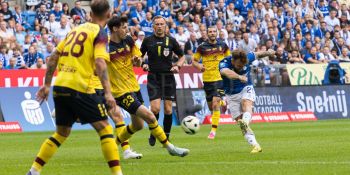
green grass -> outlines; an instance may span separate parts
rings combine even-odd
[[[149,134],[147,128],[135,135],[131,140],[132,147],[137,151],[143,153],[144,157],[140,160],[121,160],[124,175],[224,175],[239,174],[246,175],[250,174],[257,175],[286,175],[337,174],[341,175],[350,174],[350,120],[327,120],[325,121],[294,123],[269,123],[253,124],[252,127],[256,134],[258,140],[263,148],[263,153],[253,155],[249,153],[251,148],[246,143],[239,130],[238,126],[226,125],[220,126],[215,140],[208,140],[209,126],[203,126],[198,134],[191,136],[186,134],[178,127],[173,128],[171,139],[176,145],[191,149],[190,155],[183,158],[169,156],[166,150],[157,143],[155,147],[149,147],[147,139]],[[74,131],[66,142],[62,145],[57,153],[44,168],[42,175],[104,175],[109,174],[109,170],[101,154],[99,140],[94,131]],[[24,175],[29,168],[43,140],[52,134],[51,132],[38,132],[34,133],[0,134],[0,175]]]

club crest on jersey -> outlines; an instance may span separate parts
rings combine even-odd
[[[169,56],[170,52],[170,49],[168,48],[164,48],[163,53],[163,54],[165,57]]]

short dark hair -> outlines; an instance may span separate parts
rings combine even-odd
[[[109,2],[106,0],[93,0],[91,3],[91,9],[93,14],[98,17],[103,17],[104,14],[105,16],[105,14],[110,8]]]
[[[128,21],[127,17],[123,17],[115,16],[113,17],[109,20],[107,24],[109,29],[112,31],[113,29],[113,27],[117,27],[118,28],[122,26],[123,24],[128,23]]]
[[[240,49],[237,49],[233,51],[232,54],[232,58],[235,62],[235,60],[240,60],[243,64],[247,64],[248,63],[247,54],[244,50]]]

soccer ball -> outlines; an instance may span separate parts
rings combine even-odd
[[[198,118],[194,116],[188,116],[184,118],[181,123],[182,128],[185,132],[186,133],[190,135],[192,135],[198,132],[200,128],[200,122]]]

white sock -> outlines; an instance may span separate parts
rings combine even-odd
[[[32,175],[40,175],[40,172],[39,172],[33,167],[32,166],[30,170],[31,174]]]
[[[257,141],[256,140],[255,135],[251,133],[246,133],[244,136],[248,143],[249,144],[253,146],[259,145]]]
[[[251,113],[247,112],[244,112],[242,118],[243,121],[247,124],[249,124],[250,123],[252,118]]]
[[[166,146],[167,150],[173,150],[175,146],[172,144],[171,143],[167,144],[167,148]]]

